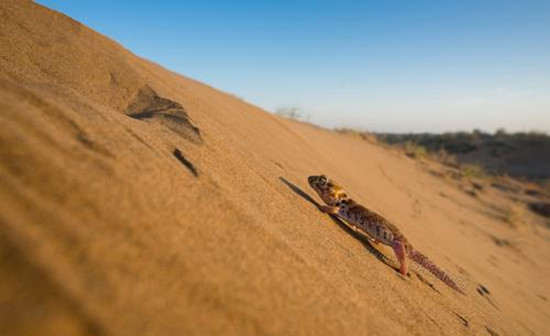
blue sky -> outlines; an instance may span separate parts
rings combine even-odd
[[[550,1],[469,0],[409,1],[284,1],[124,1],[66,1],[44,0],[38,2],[68,15],[119,42],[135,53],[175,71],[236,95],[269,111],[282,107],[297,107],[315,123],[328,127],[350,127],[381,132],[435,132],[478,129],[490,131],[503,127],[510,131],[525,130],[550,131]]]

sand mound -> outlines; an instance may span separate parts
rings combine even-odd
[[[130,117],[139,120],[146,120],[150,119],[157,122],[161,125],[166,126],[177,134],[187,139],[196,143],[201,143],[200,131],[190,120],[188,115],[181,104],[166,98],[159,97],[154,90],[146,86],[138,91],[136,98],[129,105],[125,112]]]
[[[238,99],[171,72],[129,53],[122,47],[65,16],[28,1],[5,0],[0,5],[0,272],[0,334],[173,335],[361,335],[543,335],[549,333],[549,231],[525,216],[512,225],[503,221],[501,210],[510,202],[494,189],[474,198],[407,157],[369,143],[308,125],[277,118]],[[323,172],[346,185],[351,196],[393,221],[416,247],[453,276],[467,291],[464,297],[415,266],[407,276],[401,276],[391,267],[396,261],[390,249],[371,245],[365,237],[315,209],[316,195],[307,186],[306,176]]]

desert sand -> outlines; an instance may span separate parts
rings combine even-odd
[[[513,225],[502,220],[498,211],[510,201],[500,192],[487,187],[475,198],[435,173],[439,167],[421,163],[382,146],[306,124],[277,117],[246,102],[136,56],[118,44],[66,16],[29,1],[3,0],[0,4],[0,272],[0,335],[513,335],[550,335],[550,233],[530,212]],[[415,265],[405,277],[392,268],[396,258],[390,248],[370,245],[365,237],[318,210],[314,203],[321,201],[307,185],[307,175],[324,173],[343,184],[353,198],[391,220],[418,250],[422,251],[463,286],[466,296],[458,293]]]

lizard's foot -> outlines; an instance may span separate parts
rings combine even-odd
[[[407,273],[407,265],[405,251],[405,247],[402,241],[396,240],[395,240],[392,246],[393,248],[397,258],[400,264],[399,272],[404,275],[408,274]]]
[[[325,205],[320,205],[318,209],[324,213],[331,214],[336,214],[338,212],[338,208],[336,207],[329,206]]]

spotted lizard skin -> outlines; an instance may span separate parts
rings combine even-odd
[[[334,181],[329,179],[324,175],[308,176],[308,183],[317,193],[326,205],[322,205],[319,207],[321,211],[338,216],[343,219],[355,228],[358,228],[367,234],[374,242],[383,244],[392,247],[400,264],[399,272],[403,274],[407,274],[407,257],[414,261],[426,269],[450,287],[462,294],[464,294],[463,290],[452,280],[452,278],[426,257],[412,246],[396,226],[383,217],[361,205],[349,197],[346,191]]]

